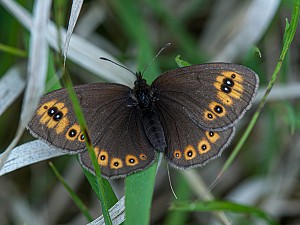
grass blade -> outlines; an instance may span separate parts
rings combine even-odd
[[[228,158],[217,177],[212,186],[214,186],[219,179],[231,164],[236,157],[239,152],[246,141],[252,130],[266,102],[270,92],[271,91],[280,71],[287,52],[294,37],[299,20],[300,10],[300,0],[295,0],[292,14],[291,19],[291,25],[287,22],[285,31],[284,36],[284,41],[282,50],[278,61],[269,83],[266,91],[257,109],[245,131],[235,147],[229,158]]]
[[[280,225],[276,221],[263,211],[255,207],[251,206],[244,205],[236,203],[224,201],[212,201],[198,202],[199,201],[191,203],[192,202],[184,202],[172,204],[170,207],[170,210],[186,211],[195,212],[193,211],[201,212],[220,211],[220,210],[233,212],[238,213],[243,213],[252,215],[260,218],[269,223],[267,224],[274,225]]]
[[[133,225],[137,224],[141,225],[145,225],[149,224],[150,218],[150,212],[152,199],[157,167],[157,161],[152,166],[143,172],[139,172],[129,176],[125,180],[125,214],[126,216],[125,225]]]
[[[65,181],[63,177],[61,176],[56,168],[51,161],[49,164],[54,173],[59,180],[68,192],[73,201],[77,206],[85,217],[90,223],[93,219],[93,218],[89,212],[86,206],[72,189]]]

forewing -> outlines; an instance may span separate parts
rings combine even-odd
[[[33,135],[38,138],[57,148],[76,153],[85,149],[85,142],[74,112],[71,100],[70,100],[66,89],[61,89],[49,93],[43,96],[36,112],[30,123],[28,124],[28,128]],[[104,131],[105,127],[97,125],[102,123],[112,114],[117,107],[122,107],[127,99],[129,99],[130,89],[123,85],[103,83],[96,84],[80,85],[75,87],[75,91],[77,95],[91,134],[92,140],[95,141],[98,133]]]
[[[107,177],[113,177],[124,176],[132,172],[143,169],[151,164],[155,158],[155,152],[144,133],[136,107],[133,106],[132,90],[124,85],[105,83],[99,83],[95,84],[91,84],[76,86],[75,90],[88,127],[88,132],[96,153],[97,159],[102,171],[103,175]],[[36,113],[28,127],[31,133],[54,147],[73,153],[82,152],[80,158],[83,165],[88,169],[93,170],[89,156],[87,152],[83,134],[82,133],[73,110],[72,104],[65,89],[61,89],[48,94],[43,97]]]
[[[218,131],[224,130],[232,126],[243,116],[245,112],[250,106],[256,94],[259,82],[258,76],[251,70],[241,65],[222,63],[212,63],[210,64],[203,64],[180,68],[166,72],[158,77],[152,84],[152,89],[159,102],[161,100],[172,103],[172,109],[180,113],[187,115],[190,119],[203,128]]]

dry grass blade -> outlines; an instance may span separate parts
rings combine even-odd
[[[63,152],[53,148],[43,142],[38,140],[38,141],[27,142],[27,143],[19,146],[13,149],[9,155],[7,160],[4,165],[0,170],[0,176],[16,170],[23,167],[42,161],[52,158],[60,156],[67,154]],[[0,157],[4,154],[6,153],[3,153]]]
[[[72,4],[71,13],[71,15],[69,19],[69,23],[68,27],[65,41],[63,50],[64,64],[64,66],[66,61],[68,49],[71,37],[79,15],[83,2],[83,0],[74,0]]]
[[[9,107],[22,92],[25,86],[25,81],[21,78],[21,74],[23,69],[20,65],[16,65],[16,66],[10,68],[4,75],[0,80],[0,116],[2,115],[5,110]]]
[[[250,47],[255,45],[265,32],[272,20],[278,8],[280,1],[278,0],[267,0],[263,1],[259,0],[250,1],[226,0],[221,0],[216,6],[210,21],[206,25],[206,30],[203,32],[204,36],[201,42],[201,46],[212,55],[214,55],[213,61],[234,61],[241,55],[245,54]],[[230,16],[228,15],[227,11],[231,12]],[[218,31],[218,35],[216,35],[216,31]]]
[[[3,154],[1,155],[0,162],[0,169],[3,166],[7,158],[11,151],[16,145],[21,137],[24,130],[27,124],[30,120],[38,104],[40,98],[44,92],[44,88],[46,77],[48,62],[48,55],[47,32],[47,27],[51,5],[51,0],[45,1],[37,1],[34,8],[34,14],[32,27],[31,32],[31,36],[29,54],[28,76],[28,80],[25,92],[24,97],[22,108],[21,118],[18,129],[14,138]]]
[[[112,220],[113,225],[118,225],[125,221],[125,198],[124,196],[109,210],[110,216]],[[99,217],[93,221],[87,224],[90,225],[105,225],[103,216],[101,216]]]

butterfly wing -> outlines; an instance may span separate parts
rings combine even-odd
[[[92,84],[76,86],[75,90],[86,120],[90,137],[103,175],[107,177],[115,177],[122,176],[135,171],[140,170],[150,165],[155,160],[155,152],[145,135],[135,107],[133,107],[132,91],[130,88],[123,85],[107,83]],[[53,146],[72,153],[76,153],[81,152],[80,159],[83,165],[88,169],[93,170],[86,148],[84,139],[75,115],[73,109],[72,104],[65,89],[61,89],[50,93],[43,97],[36,113],[28,127],[32,134]]]
[[[165,133],[167,145],[165,152],[165,156],[170,165],[179,168],[183,169],[202,166],[206,164],[209,161],[221,155],[222,151],[228,146],[234,134],[234,126],[223,131],[218,131],[204,130],[186,115],[181,113],[180,110],[174,108],[171,102],[160,99],[156,104],[158,110],[161,123]]]
[[[155,96],[162,102],[170,102],[172,105],[172,110],[180,111],[186,115],[195,123],[205,129],[217,131],[221,131],[233,126],[244,114],[246,110],[250,107],[257,91],[259,80],[257,75],[250,69],[241,65],[222,63],[213,63],[209,64],[203,64],[180,68],[169,71],[161,75],[153,82],[152,87]]]
[[[144,169],[152,164],[156,158],[156,154],[154,149],[146,136],[137,110],[133,107],[129,108],[122,109],[122,113],[115,113],[107,124],[109,124],[104,133],[99,133],[99,136],[95,144],[95,151],[98,161],[98,163],[101,167],[101,172],[105,177],[114,178],[126,176],[134,172]],[[94,170],[89,156],[87,151],[80,153],[79,158],[83,165],[88,169],[92,171]]]
[[[243,115],[250,106],[256,93],[258,86],[258,77],[253,71],[243,66],[233,64],[219,63],[195,65],[169,71],[163,74],[154,81],[152,85],[153,96],[156,100],[155,105],[159,114],[160,120],[165,133],[167,145],[165,152],[166,158],[171,165],[180,168],[188,168],[198,166],[202,166],[210,160],[220,155],[230,142],[234,134],[234,125]]]

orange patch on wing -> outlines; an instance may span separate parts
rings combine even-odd
[[[217,95],[217,96],[222,103],[228,106],[230,106],[234,103],[233,102],[229,95],[223,92],[218,90]]]
[[[174,158],[179,159],[183,156],[182,155],[181,151],[177,150],[175,150],[173,154]]]
[[[191,145],[189,145],[185,148],[184,153],[184,158],[187,160],[191,160],[196,157],[197,154],[195,148]]]
[[[212,111],[206,110],[204,112],[204,117],[203,115],[204,120],[208,121],[206,120],[211,121],[213,120],[217,117],[213,114],[215,113],[210,112]]]
[[[140,159],[144,161],[145,160],[147,160],[147,156],[143,153],[142,152],[139,156]]]
[[[97,148],[96,146],[94,149],[95,154],[97,158],[98,164],[101,166],[107,166],[108,164],[108,155],[107,151],[103,150],[99,150],[98,146]]]
[[[222,117],[226,115],[226,111],[224,107],[220,104],[214,101],[212,101],[209,105],[210,110],[214,112],[214,114],[220,117]],[[220,107],[221,111],[219,112],[216,111],[217,106],[218,107]]]
[[[198,150],[200,154],[203,154],[208,152],[209,150],[210,152],[211,147],[210,143],[204,138],[198,142]]]
[[[80,129],[80,125],[79,125],[75,123],[75,124],[70,127],[66,133],[66,135],[65,135],[68,140],[72,141],[76,140],[76,139],[78,136],[80,132],[81,134]]]
[[[57,101],[56,99],[53,100],[45,103],[40,106],[36,113],[37,113],[37,115],[41,116],[45,113],[46,113],[48,109],[54,105]]]
[[[127,156],[126,154],[125,161],[126,165],[129,166],[134,166],[140,163],[139,162],[139,161],[137,157],[133,155],[129,154]]]
[[[123,161],[119,158],[112,158],[110,162],[110,168],[113,169],[119,169],[123,167]]]
[[[215,143],[220,137],[218,133],[217,132],[207,131],[206,130],[205,134],[207,138],[211,143]]]

